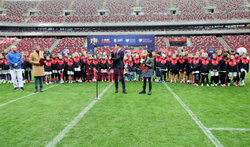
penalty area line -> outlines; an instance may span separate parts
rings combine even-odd
[[[46,146],[47,147],[54,147],[57,143],[61,141],[68,132],[79,122],[81,118],[83,118],[86,113],[93,107],[95,103],[97,103],[98,100],[94,99],[96,100],[94,100],[86,107],[70,122],[60,133],[59,131],[59,134],[53,138],[54,139],[50,141]],[[109,84],[104,90],[103,90],[99,96],[99,99],[101,99],[101,98],[104,94],[111,86],[114,83]]]
[[[10,104],[17,101],[28,97],[36,94],[37,93],[32,93],[30,94],[29,94],[25,96],[12,100],[9,101],[5,103],[0,104],[0,107],[2,107],[6,105]],[[56,86],[57,86],[59,85],[55,85],[51,86],[43,90],[45,91]]]
[[[209,129],[204,126],[204,125],[197,117],[179,97],[174,91],[173,93],[173,91],[165,82],[163,83],[168,90],[170,92],[171,92],[174,97],[181,105],[186,111],[195,122],[200,128],[204,133],[212,142],[216,147],[223,147],[223,146],[217,138],[213,135]]]
[[[207,128],[210,130],[214,130],[227,131],[250,131],[250,129],[246,128]]]

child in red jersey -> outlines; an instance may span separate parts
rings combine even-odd
[[[59,58],[57,58],[55,53],[54,52],[51,59],[52,69],[52,82],[55,83],[56,83],[58,75],[57,63],[58,59]]]
[[[139,67],[141,63],[140,64],[141,59],[137,53],[134,59],[134,65],[136,72],[135,78],[137,81],[141,81],[142,79],[142,71]],[[137,78],[138,76],[138,80]]]
[[[245,81],[245,77],[246,75],[249,71],[249,60],[246,55],[247,54],[243,54],[241,59],[239,67],[241,75],[240,74],[241,82],[240,86],[245,86],[245,82],[243,81]]]
[[[59,55],[59,58],[57,62],[57,66],[58,72],[56,73],[58,73],[60,77],[59,76],[60,80],[60,83],[63,84],[64,83],[63,76],[65,64],[65,62],[62,55]]]
[[[67,68],[64,68],[64,72],[63,75],[65,80],[66,80],[67,82],[68,78]],[[66,62],[67,63],[69,59],[68,58],[68,54],[65,54],[64,57],[65,66],[66,66]]]
[[[25,68],[25,79],[27,80],[27,84],[28,83],[32,81],[32,76],[31,72],[32,68],[32,64],[29,62],[30,56],[28,56],[24,59],[22,60],[24,60]],[[28,52],[26,52],[26,55],[28,55]]]
[[[179,70],[179,63],[178,59],[177,59],[175,54],[173,54],[172,58],[169,65],[171,76],[171,83],[173,83],[173,78],[174,80],[175,84],[176,83],[177,77]]]
[[[6,56],[4,57],[5,56],[1,56],[4,58],[0,59],[2,63],[2,74],[3,78],[2,83],[6,83],[8,80],[8,83],[11,83],[11,78],[9,70],[9,64],[6,58]]]
[[[160,67],[161,75],[160,81],[165,82],[166,81],[166,77],[168,62],[166,61],[168,61],[165,54],[163,54],[162,57],[162,59],[160,63],[161,63]]]
[[[106,83],[107,77],[107,67],[108,69],[107,64],[107,60],[106,56],[103,55],[101,59],[100,60],[100,64],[101,74],[101,78],[102,82],[105,81]]]
[[[47,56],[46,59],[44,66],[45,72],[45,82],[46,84],[51,83],[52,68],[52,63],[49,56]]]
[[[66,65],[65,64],[65,69],[67,69],[68,81],[68,83],[72,83],[74,74],[74,62],[71,55],[70,57],[69,55],[68,60],[69,61],[65,63]]]
[[[236,82],[235,85],[236,83],[239,87],[240,83],[239,84],[240,80],[240,70],[239,68],[237,74],[236,78]],[[239,53],[236,53],[235,56],[235,60],[239,66],[240,60],[241,62],[241,56],[240,58]]]
[[[134,62],[131,56],[130,56],[128,60],[128,64],[127,62],[128,66],[128,79],[129,81],[133,81],[134,79],[134,73],[135,71],[134,66]]]
[[[170,75],[170,70],[169,65],[172,59],[172,52],[169,52],[167,58],[167,74],[166,72],[167,76],[167,81],[170,81],[169,77],[170,77],[169,73]]]
[[[85,64],[86,74],[86,82],[92,82],[93,77],[94,73],[92,66],[93,59],[92,55],[89,54]]]
[[[186,73],[187,84],[193,83],[193,79],[195,79],[193,77],[192,68],[191,68],[193,60],[193,54],[188,54],[187,64],[186,68],[187,74]]]
[[[228,75],[228,86],[230,86],[230,83],[233,78],[234,82],[234,85],[237,86],[239,85],[236,84],[236,80],[238,69],[238,64],[236,60],[235,59],[234,55],[230,55],[230,60],[229,60],[227,65]]]
[[[226,86],[227,71],[227,67],[228,55],[227,53],[224,53],[222,59],[220,61],[220,79],[221,85],[222,87]]]
[[[181,55],[179,57],[179,62],[180,66],[179,70],[181,81],[180,79],[180,83],[185,83],[185,76],[186,70],[187,62],[184,51],[182,54],[181,52]]]
[[[211,74],[211,86],[217,86],[217,85],[219,81],[219,74],[220,66],[220,62],[218,58],[218,56],[215,52],[212,56],[212,59],[210,61],[211,71],[210,76]]]
[[[74,65],[74,74],[76,82],[82,83],[80,82],[82,82],[81,77],[81,62],[82,64],[81,59],[78,53],[75,53],[75,55],[73,59],[74,63],[73,67]]]
[[[208,57],[208,54],[207,53],[203,53],[202,56],[203,58],[201,60],[201,79],[202,83],[201,86],[204,86],[205,82],[205,80],[206,78],[207,86],[209,86],[209,80],[208,76],[210,69],[210,61]]]
[[[108,82],[112,81],[113,82],[114,73],[113,64],[113,60],[111,60],[111,56],[109,56],[109,58],[107,62],[108,74]]]
[[[99,79],[97,78],[100,77],[100,72],[97,72],[99,69],[100,64],[99,66],[99,60],[97,56],[95,54],[94,59],[92,63],[92,65],[94,72],[94,79],[93,77],[92,81],[95,82]]]
[[[162,58],[160,54],[162,54],[158,52],[155,57],[154,60],[155,58],[155,81],[157,82],[161,82],[160,78],[162,75],[161,71],[160,70],[161,62]]]
[[[86,81],[86,67],[85,67],[87,59],[86,53],[84,53],[81,57],[81,75],[82,81]]]
[[[193,75],[194,73],[194,85],[196,86],[200,86],[198,85],[200,80],[200,75],[201,61],[199,57],[199,53],[196,53],[192,62],[191,68],[192,70]]]

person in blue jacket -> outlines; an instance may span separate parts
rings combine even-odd
[[[23,83],[22,71],[21,66],[22,60],[22,56],[21,54],[17,52],[17,50],[16,46],[13,46],[12,49],[12,53],[11,51],[8,55],[7,53],[7,61],[9,62],[9,66],[11,75],[12,81],[14,88],[15,91],[19,89],[18,88],[23,91],[24,90]]]

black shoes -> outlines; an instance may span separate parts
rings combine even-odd
[[[149,90],[148,95],[152,95],[152,92],[150,91]]]
[[[139,94],[145,94],[147,92],[143,90],[144,91],[139,92]]]
[[[15,91],[19,90],[18,87],[14,88],[14,90]],[[22,91],[24,91],[24,88],[22,87],[20,87],[21,92]]]
[[[115,93],[118,93],[120,91],[116,90],[115,89]],[[127,94],[127,92],[125,91],[122,92],[125,94]]]
[[[146,94],[146,91],[142,90],[144,91],[139,92],[139,94]],[[149,90],[148,95],[152,95],[152,92],[150,91]]]
[[[38,91],[38,88],[36,88],[34,92],[35,93],[39,92]],[[44,92],[42,88],[40,88],[40,92]]]

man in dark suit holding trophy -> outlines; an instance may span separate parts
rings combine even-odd
[[[120,80],[122,84],[123,92],[125,94],[127,94],[125,87],[125,83],[123,74],[124,72],[124,65],[123,61],[124,57],[124,53],[121,48],[122,46],[120,44],[116,44],[115,47],[116,51],[117,50],[114,54],[113,50],[111,53],[111,59],[113,60],[114,66],[114,71],[115,85],[115,89],[116,87],[115,93],[118,93],[118,80]]]

